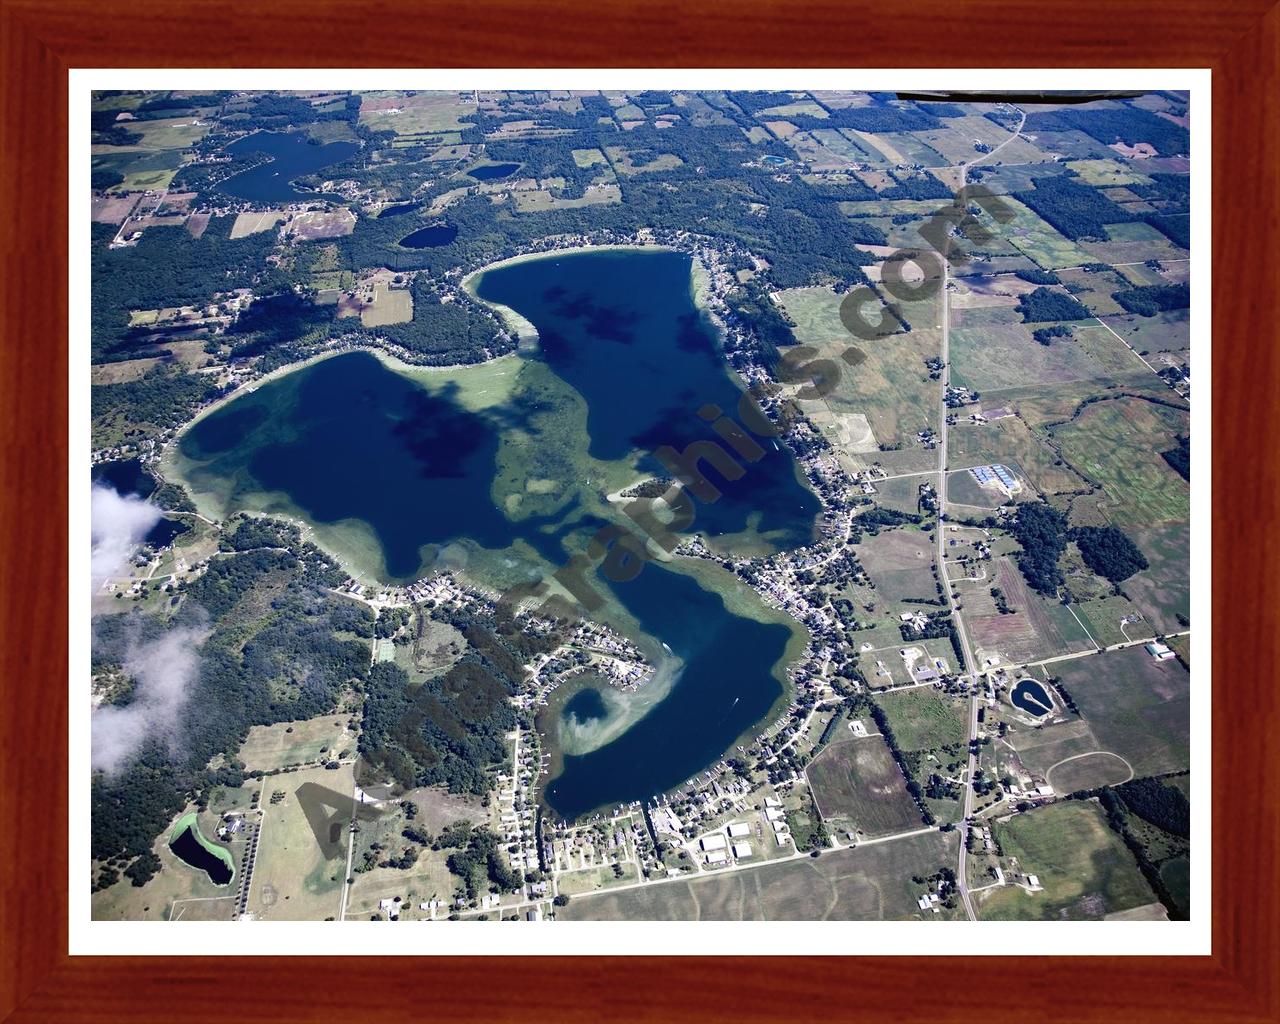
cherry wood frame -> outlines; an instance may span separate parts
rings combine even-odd
[[[0,0],[0,210],[3,251],[0,364],[0,791],[0,1019],[15,1021],[262,1021],[451,1019],[670,1020],[841,1018],[950,1021],[1270,1021],[1280,1019],[1280,958],[1277,954],[1277,802],[1269,771],[1274,764],[1280,549],[1277,530],[1280,363],[1272,304],[1280,291],[1277,128],[1280,9],[1267,0],[916,0],[912,3],[742,0],[734,4],[565,0],[376,4],[363,0],[281,0],[249,5],[210,0]],[[1214,708],[1213,951],[1211,957],[1020,958],[1017,969],[968,941],[956,950],[971,962],[926,963],[914,958],[792,958],[763,962],[719,958],[193,958],[69,957],[67,953],[67,589],[67,69],[69,67],[623,67],[1208,67],[1213,70],[1214,220]]]

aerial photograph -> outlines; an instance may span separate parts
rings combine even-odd
[[[91,651],[70,692],[88,720],[89,898],[93,922],[1191,921],[1191,94],[1186,91],[1041,93],[679,90],[184,90],[92,92],[72,216],[89,238],[90,294],[77,380],[88,427],[71,446],[92,518],[91,607],[75,613]]]

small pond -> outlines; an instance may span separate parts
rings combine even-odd
[[[1010,699],[1014,706],[1036,717],[1041,717],[1053,710],[1053,703],[1046,690],[1039,682],[1031,679],[1023,679],[1017,683],[1010,695]]]
[[[378,215],[377,219],[389,218],[403,215],[414,211],[421,208],[422,204],[418,202],[406,202],[384,207]]]

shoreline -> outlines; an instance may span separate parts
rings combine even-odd
[[[160,466],[181,483],[185,477],[176,463],[177,447],[188,430],[208,416],[258,388],[328,359],[359,350],[370,354],[388,369],[419,381],[519,357],[536,344],[539,334],[530,321],[508,307],[480,298],[476,290],[485,272],[529,262],[594,252],[680,252],[690,257],[689,299],[714,332],[719,349],[723,350],[724,325],[715,313],[714,279],[706,263],[694,252],[666,244],[614,243],[570,246],[517,254],[485,265],[466,274],[459,285],[475,300],[494,311],[509,330],[514,323],[519,341],[518,349],[475,363],[429,366],[408,362],[373,341],[338,343],[245,383],[206,406],[173,434],[161,451]],[[739,735],[717,760],[702,770],[714,772],[716,765],[733,754],[735,745],[747,744],[776,723],[795,693],[787,668],[800,658],[809,638],[803,624],[771,607],[757,590],[743,584],[760,606],[736,611],[753,619],[787,625],[792,635],[772,673],[780,684],[778,695],[766,714]],[[653,708],[634,708],[631,713],[614,707],[608,736],[600,736],[585,750],[575,750],[577,757],[609,743]],[[558,713],[544,717],[547,752],[555,763],[571,752],[562,748],[561,724]],[[370,578],[359,558],[352,561],[349,551],[335,551],[330,543],[320,544],[354,578]],[[730,586],[727,594],[697,570],[692,576],[718,593],[727,605],[742,603],[729,595],[739,587]],[[643,705],[670,695],[652,690],[636,703]],[[390,586],[375,569],[371,574],[375,587]],[[460,576],[468,586],[481,583],[463,569]],[[556,709],[574,692],[570,689],[551,702]],[[610,505],[623,501],[620,491],[605,496]],[[317,523],[309,523],[313,542],[319,542]],[[657,561],[670,562],[673,556],[663,551]],[[740,381],[737,373],[726,363],[725,372]],[[666,793],[679,792],[687,783],[682,781]],[[602,810],[598,807],[580,817],[588,818]],[[627,486],[636,486],[650,478],[642,477]],[[668,688],[677,681],[670,678]]]

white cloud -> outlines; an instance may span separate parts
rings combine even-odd
[[[92,767],[110,774],[122,767],[146,739],[156,739],[173,745],[181,711],[200,664],[197,648],[204,636],[198,629],[178,628],[150,643],[131,647],[123,663],[124,672],[136,682],[131,703],[119,707],[110,705],[98,708],[92,716]]]
[[[121,496],[112,488],[96,484],[92,488],[91,512],[92,520],[92,550],[91,569],[94,587],[99,587],[108,578],[121,574],[133,554],[149,532],[162,519],[162,512],[148,502],[135,496]]]

